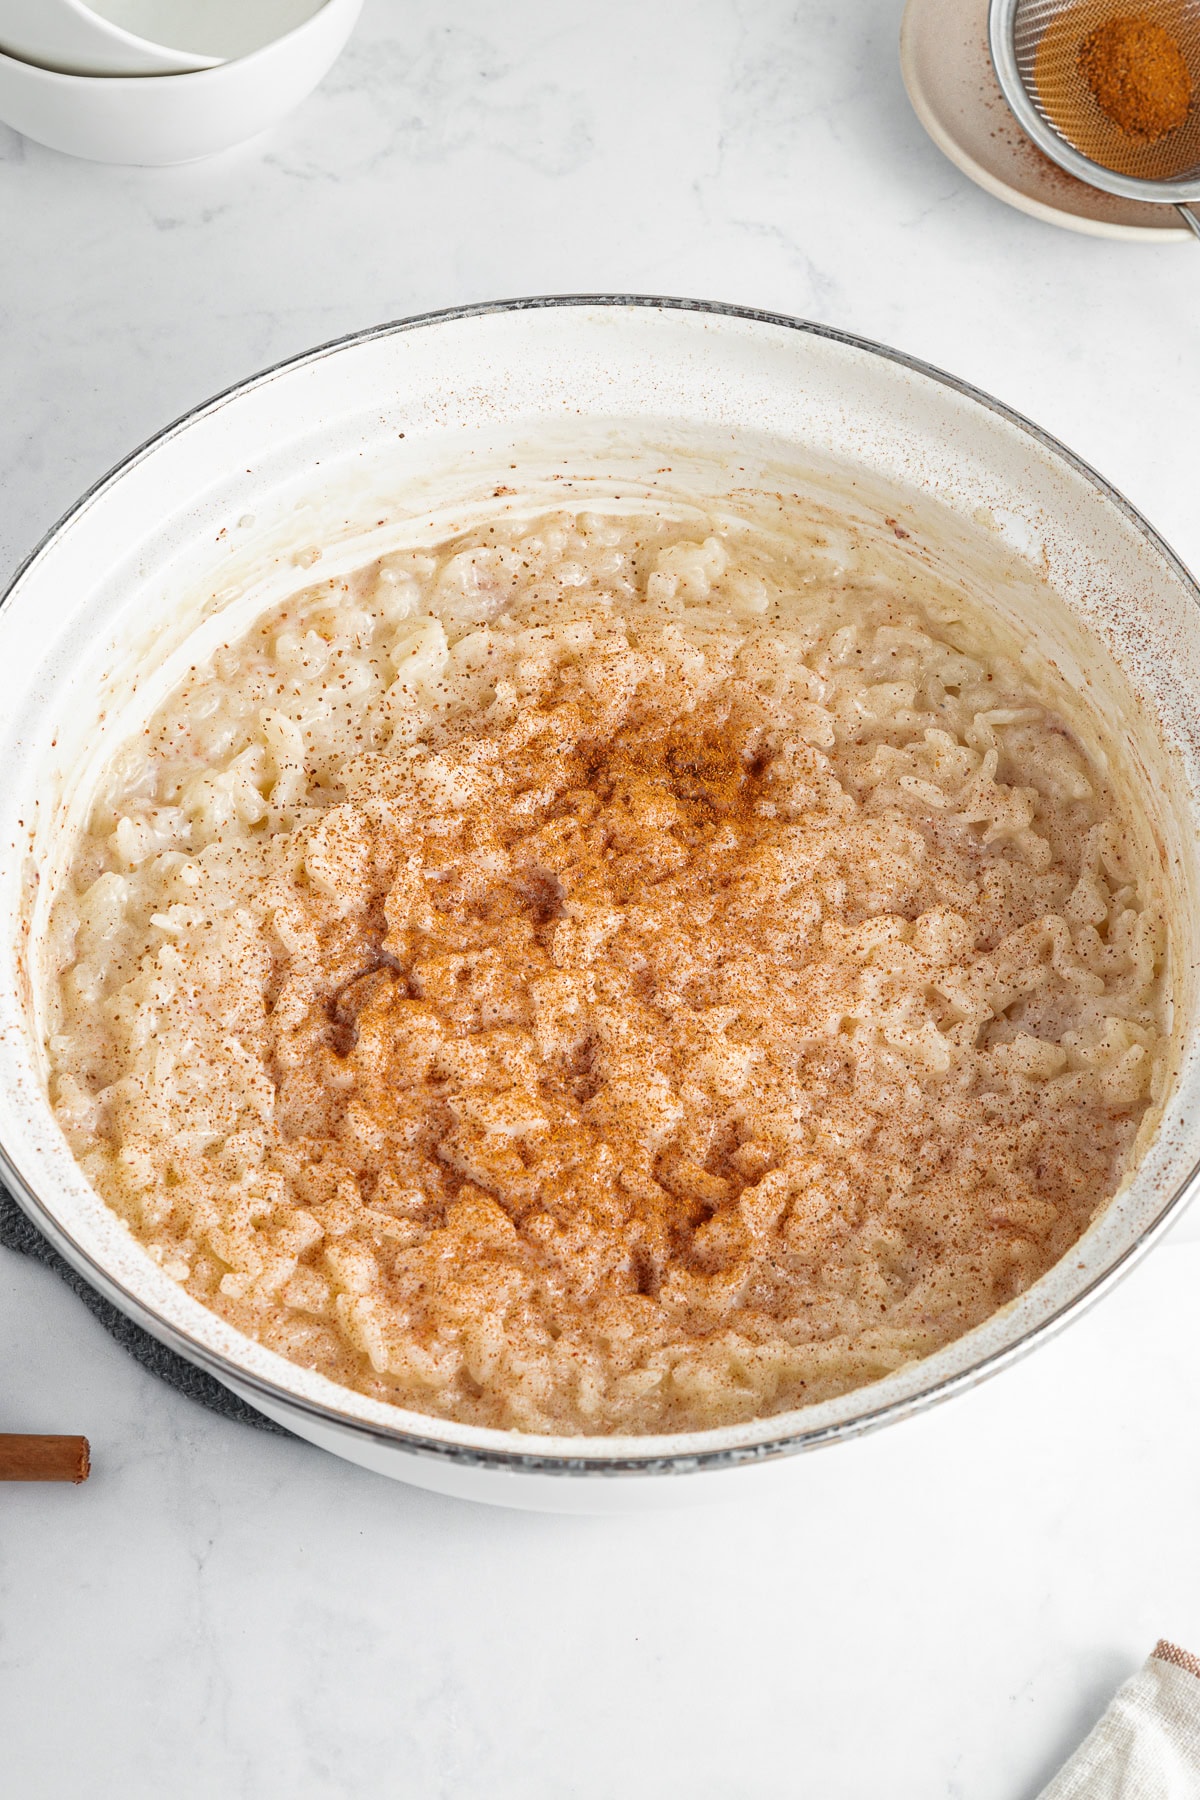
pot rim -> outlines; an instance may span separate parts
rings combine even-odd
[[[645,1436],[646,1454],[579,1454],[584,1446],[603,1445],[605,1438],[563,1437],[562,1452],[477,1445],[429,1436],[407,1424],[390,1427],[356,1418],[232,1363],[230,1359],[157,1315],[73,1238],[21,1176],[0,1142],[0,1176],[16,1202],[64,1259],[119,1310],[169,1348],[266,1409],[299,1415],[324,1429],[414,1455],[511,1473],[615,1477],[680,1475],[764,1461],[865,1434],[966,1391],[1016,1361],[1078,1316],[1127,1274],[1165,1230],[1200,1185],[1200,1159],[1174,1187],[1142,1233],[1079,1291],[1010,1343],[908,1395],[888,1401],[854,1417],[805,1430],[802,1424],[754,1443],[704,1448],[705,1440],[724,1434],[727,1426],[671,1436],[695,1446],[662,1451],[665,1436]],[[909,353],[815,321],[730,303],[658,295],[573,293],[512,298],[434,310],[350,332],[268,366],[192,407],[119,460],[68,508],[19,564],[0,596],[0,607],[6,606],[60,535],[133,467],[199,419],[293,369],[321,361],[348,347],[430,326],[493,315],[575,307],[651,309],[699,313],[803,333],[899,366],[957,394],[1021,432],[1070,468],[1116,508],[1169,567],[1200,613],[1200,586],[1181,559],[1123,494],[1057,438],[985,391]],[[779,1416],[781,1420],[803,1418],[803,1408]]]

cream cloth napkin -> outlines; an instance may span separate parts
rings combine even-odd
[[[1162,1639],[1139,1671],[1120,1688],[1106,1712],[1065,1768],[1047,1786],[1038,1800],[1197,1800],[1200,1795],[1200,1659]]]

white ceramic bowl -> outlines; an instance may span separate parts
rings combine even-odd
[[[0,119],[27,137],[67,154],[100,161],[164,166],[195,160],[233,147],[276,124],[306,97],[330,69],[355,25],[363,0],[327,0],[321,10],[294,31],[244,58],[183,74],[93,77],[60,73],[0,54]]]
[[[0,1168],[13,1191],[70,1261],[131,1316],[292,1430],[354,1461],[429,1488],[503,1503],[585,1511],[734,1492],[804,1478],[799,1452],[899,1419],[1000,1369],[1110,1287],[1196,1185],[1200,1146],[1200,882],[1200,592],[1167,548],[1119,496],[1064,448],[991,399],[909,358],[810,324],[690,302],[590,299],[507,303],[398,323],[325,347],[250,380],[169,428],[88,493],[25,564],[0,611],[0,998]],[[352,568],[408,535],[432,513],[449,529],[472,509],[606,495],[700,499],[763,482],[841,492],[878,519],[904,517],[906,554],[986,571],[990,602],[1025,625],[1048,655],[1120,723],[1129,768],[1139,779],[1173,887],[1177,1081],[1159,1130],[1132,1180],[1060,1264],[1009,1307],[940,1353],[829,1403],[733,1427],[672,1437],[539,1439],[412,1415],[336,1386],[242,1337],[167,1278],[92,1191],[70,1155],[45,1100],[38,994],[46,901],[94,774],[188,664],[267,603],[313,579],[308,551],[320,547],[324,575]]]
[[[0,0],[0,53],[52,71],[89,76],[138,76],[176,73],[209,67],[219,58],[172,49],[104,19],[79,0]]]
[[[129,32],[214,62],[244,57],[296,29],[320,9],[325,0],[94,0],[96,10]]]

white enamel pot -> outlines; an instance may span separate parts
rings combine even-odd
[[[79,1272],[141,1325],[298,1434],[365,1467],[438,1491],[510,1505],[587,1512],[742,1492],[804,1478],[798,1453],[898,1421],[1006,1366],[1106,1291],[1163,1229],[1196,1184],[1200,1150],[1200,879],[1200,592],[1176,558],[1128,504],[1066,449],[995,401],[910,358],[811,324],[724,307],[669,300],[572,298],[501,303],[399,322],[329,345],[256,377],[201,407],[132,455],[80,501],[22,567],[0,608],[0,977],[0,1172],[29,1214]],[[45,1093],[40,954],[47,899],[95,771],[170,686],[174,670],[273,597],[420,533],[450,528],[491,507],[628,495],[722,497],[732,489],[817,485],[891,528],[893,545],[974,579],[1117,728],[1171,891],[1174,1086],[1137,1172],[1062,1262],[1002,1313],[936,1355],[834,1401],[730,1428],[658,1438],[539,1438],[452,1424],[377,1403],[290,1364],[209,1314],[155,1264],[83,1180],[55,1124]]]

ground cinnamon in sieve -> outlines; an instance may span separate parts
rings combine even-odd
[[[1102,112],[1127,136],[1148,143],[1157,141],[1184,123],[1192,109],[1193,91],[1191,75],[1178,41],[1164,26],[1142,15],[1113,18],[1091,31],[1079,47],[1078,68]]]

